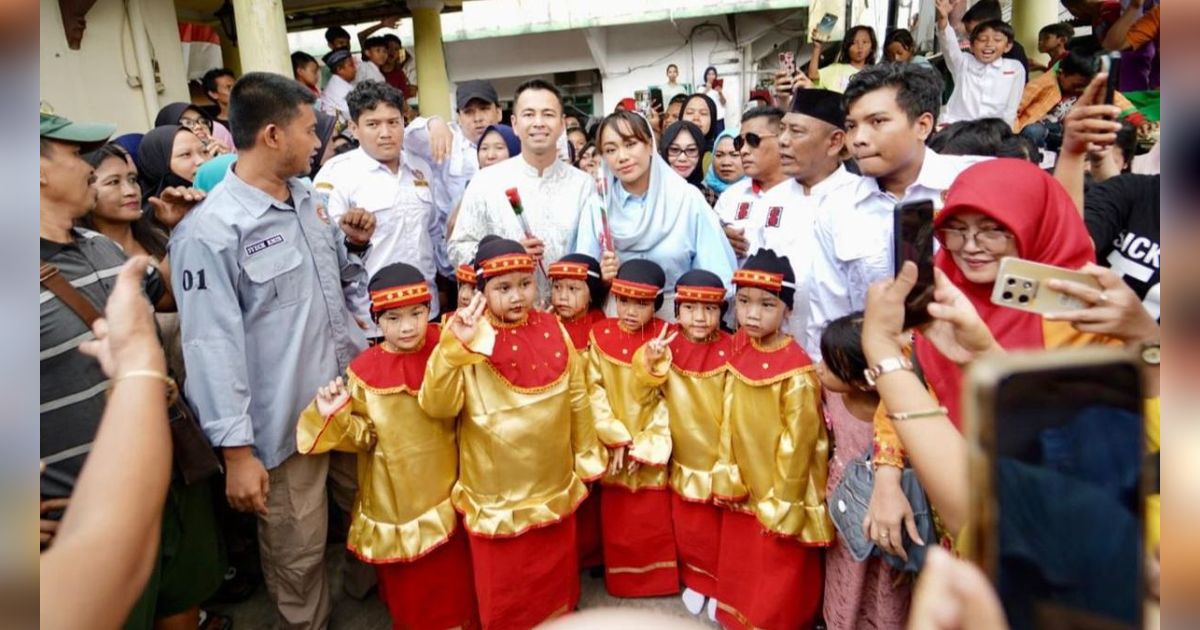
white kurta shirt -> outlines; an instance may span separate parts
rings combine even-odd
[[[480,240],[489,233],[520,242],[525,237],[523,229],[506,196],[506,189],[516,187],[521,197],[525,217],[533,234],[545,244],[544,267],[572,252],[582,210],[590,204],[598,204],[595,180],[586,173],[556,159],[541,175],[526,160],[523,154],[480,170],[471,181],[464,192],[454,230],[449,239],[448,252],[454,266],[473,260]],[[549,299],[550,281],[538,270],[539,295],[542,301]]]

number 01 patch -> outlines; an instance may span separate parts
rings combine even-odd
[[[202,269],[195,272],[188,270],[183,271],[181,277],[181,285],[184,291],[189,291],[194,289],[199,290],[203,290],[207,289],[205,275],[205,271]]]

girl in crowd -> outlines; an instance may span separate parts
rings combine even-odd
[[[488,126],[480,138],[478,146],[478,157],[480,169],[519,155],[521,150],[520,141],[508,125],[497,124]]]
[[[214,157],[232,151],[233,146],[233,139],[229,130],[223,125],[212,120],[210,116],[198,107],[192,104],[183,102],[175,102],[163,107],[156,116],[155,126],[180,125],[189,129],[200,139],[210,157]]]
[[[906,29],[896,29],[887,36],[884,43],[884,59],[889,62],[898,63],[915,63],[929,65],[925,57],[916,54],[916,44],[911,32]]]
[[[668,127],[682,118],[682,113],[685,102],[688,100],[688,95],[680,93],[672,97],[668,103],[665,110],[662,123],[664,127]]]
[[[659,145],[660,155],[671,167],[679,175],[702,192],[710,206],[715,204],[717,193],[707,187],[704,182],[702,162],[703,151],[702,146],[703,138],[699,128],[687,121],[679,121],[666,129]]]
[[[715,109],[715,117],[718,124],[723,124],[725,112],[726,98],[723,92],[723,80],[719,78],[718,73],[715,67],[710,66],[705,70],[703,84],[697,88],[697,93],[705,95],[714,101]]]
[[[727,128],[717,135],[714,143],[713,158],[706,171],[704,179],[704,184],[713,194],[712,204],[731,185],[739,181],[745,177],[739,153],[733,146],[734,138],[738,136],[738,128],[731,129]]]
[[[862,349],[863,313],[855,313],[829,322],[821,338],[822,362],[815,367],[824,392],[823,411],[826,423],[832,434],[833,450],[829,465],[826,497],[832,496],[850,462],[873,450],[873,420],[880,402],[878,392],[864,380],[864,371],[869,367]],[[826,554],[823,616],[830,630],[847,630],[862,626],[877,628],[901,628],[905,625],[912,593],[912,582],[890,567],[881,557],[873,556],[861,562],[855,560],[840,535]],[[873,478],[876,487],[891,482],[901,501],[908,506],[897,477],[887,478],[881,473]]]
[[[874,29],[868,26],[858,25],[848,30],[842,43],[842,47],[835,63],[823,68],[819,68],[822,45],[819,35],[814,31],[813,38],[813,52],[807,72],[807,76],[816,86],[843,93],[851,77],[864,68],[876,62],[878,43]]]
[[[157,127],[145,134],[139,147],[139,162],[141,170],[143,202],[148,204],[150,198],[156,196],[165,188],[178,186],[191,187],[198,168],[208,160],[209,156],[198,136],[186,127],[174,124]],[[169,230],[172,226],[165,226]]]
[[[601,152],[606,163],[604,211],[595,205],[583,211],[578,229],[575,250],[603,261],[602,252],[611,248],[617,259],[646,258],[657,263],[666,273],[666,286],[673,286],[682,274],[694,268],[708,269],[723,279],[730,278],[736,265],[733,252],[716,217],[700,192],[676,173],[654,152],[652,136],[647,121],[636,113],[619,112],[605,118],[598,131]],[[673,319],[673,300],[668,300],[659,311],[660,317]],[[612,243],[605,242],[610,234]]]
[[[681,115],[681,119],[697,126],[703,135],[702,153],[711,154],[716,135],[723,129],[723,124],[719,123],[716,104],[708,95],[698,93],[689,96],[684,103]],[[711,157],[706,157],[704,163],[706,167]]]
[[[589,140],[583,146],[576,157],[575,167],[594,176],[597,174],[599,163],[598,151],[594,142]]]

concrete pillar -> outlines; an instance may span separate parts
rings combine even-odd
[[[1017,39],[1026,49],[1026,53],[1043,62],[1048,61],[1048,56],[1037,53],[1038,31],[1043,27],[1058,21],[1058,13],[1059,3],[1042,0],[1012,0],[1012,23]]]
[[[414,51],[417,70],[418,96],[419,109],[422,116],[438,115],[446,120],[450,120],[451,111],[449,94],[449,84],[444,56],[440,12],[443,7],[442,0],[409,0],[407,4],[413,15]]]
[[[266,71],[276,73],[288,77],[293,77],[282,0],[233,0],[234,10],[238,41],[238,48],[242,72]]]

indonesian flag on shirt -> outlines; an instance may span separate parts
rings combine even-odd
[[[179,21],[178,26],[188,80],[200,80],[208,70],[223,67],[223,61],[219,35],[212,27],[206,25]]]

